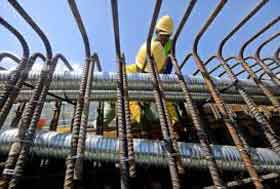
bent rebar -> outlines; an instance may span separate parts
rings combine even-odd
[[[193,102],[193,99],[188,88],[189,88],[186,81],[185,81],[176,58],[175,55],[176,45],[177,39],[181,32],[196,3],[196,0],[191,0],[184,14],[183,18],[182,18],[173,38],[173,42],[171,54],[170,55],[171,61],[175,69],[175,72],[177,76],[177,80],[181,87],[185,98],[185,102],[184,105],[185,111],[189,111],[191,116],[194,127],[196,131],[196,134],[202,147],[202,152],[206,159],[209,171],[214,184],[216,188],[225,188],[224,185],[223,181],[221,178],[216,161],[214,160],[213,153],[208,140],[207,135],[201,120],[202,120],[199,114],[197,105]]]
[[[228,1],[224,0],[221,0],[219,4],[217,5],[215,10],[213,11],[211,15],[207,20],[196,36],[193,45],[193,54],[195,61],[195,62],[201,73],[204,79],[214,101],[215,101],[220,112],[223,116],[224,123],[228,130],[235,144],[239,150],[241,156],[245,166],[250,176],[253,178],[255,187],[258,188],[263,188],[263,186],[254,166],[250,156],[246,149],[245,148],[243,141],[241,139],[240,134],[237,129],[238,126],[235,119],[234,118],[225,106],[225,104],[220,95],[220,93],[211,79],[201,59],[198,54],[198,44],[201,38],[209,26],[214,20],[218,14],[222,9],[226,3]]]

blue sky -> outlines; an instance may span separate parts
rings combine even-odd
[[[73,18],[66,0],[18,0],[21,4],[45,32],[51,42],[54,52],[62,53],[74,64],[76,68],[83,64],[84,56],[84,50],[81,38]],[[81,15],[84,21],[91,44],[92,52],[98,52],[105,71],[115,71],[116,69],[112,22],[110,0],[77,0],[76,2],[80,10]],[[135,55],[139,47],[146,39],[155,1],[147,0],[119,0],[119,12],[120,22],[121,44],[122,49],[125,54],[128,63],[133,63]],[[242,17],[246,15],[260,0],[229,0],[224,8],[201,41],[199,48],[200,55],[204,60],[215,53],[220,41]],[[178,41],[177,50],[178,61],[182,61],[185,54],[191,51],[193,41],[195,35],[202,25],[207,17],[213,10],[219,1],[217,0],[198,0],[196,5]],[[226,56],[236,55],[240,48],[241,44],[272,19],[279,15],[280,0],[270,0],[254,18],[244,27],[237,34],[226,46],[224,51]],[[16,12],[7,1],[3,0],[0,3],[0,16],[7,20],[23,34],[28,42],[31,52],[45,52],[40,40],[32,30]],[[174,19],[175,27],[177,26],[189,1],[177,0],[163,0],[160,15],[170,14]],[[4,28],[0,26],[0,52],[5,51],[9,51],[21,56],[21,49],[16,39]],[[280,30],[280,23],[275,25],[247,49],[246,56],[255,52],[255,48],[260,42],[276,32]],[[271,56],[274,51],[279,47],[280,37],[264,49],[263,56]],[[190,73],[194,71],[195,66],[193,61],[189,61],[188,66],[184,68],[184,73]],[[4,65],[3,61],[0,65]]]

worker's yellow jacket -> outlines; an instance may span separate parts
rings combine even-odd
[[[153,40],[151,43],[151,51],[155,61],[158,69],[160,73],[164,71],[166,59],[167,57],[165,53],[165,50],[160,43],[160,42]],[[135,64],[127,65],[126,68],[126,72],[129,73],[134,73],[141,72],[142,69],[145,64],[146,58],[146,43],[144,43],[140,48],[137,54],[136,58],[136,62]],[[139,123],[141,118],[141,107],[138,101],[132,101],[129,103],[129,107],[131,114],[131,121]],[[171,102],[167,102],[167,108],[172,124],[173,124],[178,120],[177,115],[175,108]],[[145,72],[149,72],[150,68],[147,64],[144,69]]]

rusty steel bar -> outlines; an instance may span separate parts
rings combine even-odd
[[[27,64],[24,69],[23,72],[14,87],[11,91],[12,92],[10,96],[7,98],[5,103],[0,113],[0,128],[2,127],[9,113],[11,108],[19,93],[23,85],[25,84],[28,86],[30,85],[24,82],[27,79],[28,75],[29,72],[37,59],[37,58],[41,58],[44,62],[45,60],[45,56],[40,53],[34,53],[29,59]],[[14,57],[13,59],[17,57],[13,55]],[[19,64],[21,63],[19,62],[18,62]],[[7,56],[10,57],[12,56]]]
[[[273,73],[274,70],[278,70],[276,69],[280,68],[280,64],[278,64],[274,67],[270,68]],[[263,73],[258,77],[261,79],[263,78],[266,73],[265,72]],[[276,77],[280,72],[279,71],[275,73]]]
[[[3,52],[5,53],[0,53],[0,62],[1,62],[3,58],[9,58],[13,60],[14,62],[19,63],[20,63],[20,59],[16,56],[11,53],[7,52]],[[34,62],[33,65],[38,57],[44,61],[45,61],[45,56],[42,54],[38,52],[36,53],[34,53],[29,59],[31,65],[33,61]],[[76,103],[74,103],[68,99],[64,98],[60,96],[58,96],[53,93],[48,92],[47,94],[52,97],[57,98],[59,100],[64,101],[70,104],[74,105]],[[35,87],[29,83],[25,82],[24,81],[23,85],[31,89],[34,89]],[[67,61],[63,63],[68,63],[68,64],[67,66],[69,70],[74,71],[72,67],[68,61]],[[6,70],[6,68],[3,68],[3,70]],[[68,65],[69,65],[71,66],[69,67]]]
[[[259,63],[260,67],[263,68],[264,72],[265,73],[270,77],[272,81],[280,87],[280,80],[272,71],[269,67],[269,66],[264,63],[261,58],[261,51],[264,47],[275,39],[280,36],[280,32],[277,32],[262,43],[259,46],[256,51],[254,56],[256,59],[257,63]]]
[[[208,58],[204,63],[205,67],[207,65],[212,61],[217,58],[216,56],[212,56]],[[194,76],[198,74],[200,71],[198,68],[192,75],[194,75]]]
[[[222,9],[226,3],[228,1],[224,0],[221,0],[219,4],[218,5],[196,36],[195,39],[193,46],[193,54],[195,61],[195,62],[201,73],[210,92],[213,99],[217,105],[217,106],[219,110],[222,115],[225,125],[227,128],[232,138],[234,143],[237,147],[240,153],[240,155],[249,174],[252,178],[254,181],[254,185],[258,188],[263,188],[263,186],[254,166],[250,156],[246,149],[241,139],[239,132],[237,128],[238,126],[236,121],[229,111],[225,106],[225,104],[223,100],[220,95],[220,93],[217,89],[210,77],[201,59],[198,54],[198,44],[201,38],[210,25],[214,20],[218,14]]]
[[[129,106],[129,102],[128,97],[129,99],[128,86],[127,75],[125,67],[126,63],[124,54],[122,55],[123,65],[123,75],[124,87],[124,91],[125,97],[124,95],[125,101],[125,111],[127,127],[126,129],[128,149],[128,157],[129,169],[129,173],[132,183],[133,185],[136,178],[136,171],[135,156],[133,142],[133,138],[131,120]]]
[[[74,0],[68,0],[68,5],[69,3],[70,8],[80,32],[83,42],[85,52],[85,56],[86,60],[84,65],[83,76],[80,83],[80,94],[76,104],[75,110],[74,119],[72,130],[71,147],[70,153],[66,161],[66,167],[64,183],[64,189],[72,189],[74,186],[74,176],[75,167],[77,156],[77,147],[82,148],[82,145],[78,145],[78,141],[84,140],[84,138],[80,139],[80,131],[82,136],[85,131],[86,124],[81,127],[82,118],[83,116],[83,122],[86,121],[85,115],[83,115],[85,111],[85,103],[87,103],[87,99],[85,99],[87,89],[88,85],[88,80],[92,62],[91,59],[91,52],[89,40],[87,35],[86,30],[79,12],[79,10]]]
[[[23,173],[25,165],[29,152],[31,146],[34,141],[35,135],[36,126],[40,118],[41,113],[43,109],[44,103],[46,99],[48,89],[52,80],[52,77],[59,59],[62,59],[60,58],[64,56],[60,54],[56,54],[50,64],[49,67],[48,75],[47,76],[48,80],[45,81],[44,85],[42,90],[38,101],[38,105],[36,107],[29,127],[25,135],[24,140],[29,142],[27,142],[22,144],[22,148],[15,167],[15,178],[12,179],[10,185],[16,185],[21,177],[23,176]]]
[[[253,100],[249,95],[245,88],[239,85],[239,81],[238,79],[225,61],[225,59],[223,56],[223,49],[225,45],[234,35],[239,29],[243,26],[264,6],[267,1],[260,1],[254,9],[239,22],[221,42],[218,48],[217,55],[217,57],[223,67],[231,80],[232,80],[233,84],[233,85],[238,91],[240,95],[241,95],[249,109],[249,110],[259,124],[259,128],[263,131],[265,136],[270,143],[273,149],[274,150],[278,153],[280,153],[280,143],[276,136],[275,132],[273,131],[271,126],[269,122],[263,113],[258,111],[258,108],[256,104]],[[265,93],[271,101],[275,107],[280,108],[280,104],[275,97],[270,97],[273,95],[267,95],[267,93]]]
[[[231,66],[230,67],[231,70],[235,68],[240,65],[242,64],[239,62],[237,57],[233,56],[225,60],[227,62],[233,60],[234,60],[237,62]],[[245,58],[245,62],[246,61],[251,59],[254,60],[254,58],[255,57],[249,56]],[[221,77],[227,73],[228,72],[224,71],[222,72],[217,76],[220,77]],[[241,71],[234,75],[237,76],[245,72],[245,70],[243,70]],[[250,65],[251,69],[252,68],[256,66],[258,65],[256,64]]]
[[[120,35],[119,30],[118,4],[118,2],[114,0],[111,0],[112,12],[113,25],[115,44],[115,48],[118,67],[118,73],[117,98],[118,104],[117,108],[118,114],[118,135],[120,143],[120,162],[121,184],[121,188],[130,188],[134,184],[133,182],[136,176],[136,171],[135,158],[133,146],[133,139],[132,132],[128,98],[128,86],[125,66],[126,64],[124,55],[121,55]]]
[[[93,72],[95,68],[95,57],[98,55],[94,54],[93,54],[91,58],[91,62],[89,66],[89,71],[87,81],[85,94],[84,99],[84,106],[81,119],[81,123],[80,128],[78,142],[76,158],[74,173],[74,176],[75,180],[82,180],[84,166],[83,164],[84,160],[85,144],[87,130],[89,113],[90,99],[92,85],[91,84],[93,76]]]
[[[274,54],[274,58],[280,65],[280,46]]]
[[[0,187],[6,188],[8,185],[10,189],[11,188],[15,188],[20,177],[22,173],[17,171],[22,171],[20,170],[14,169],[21,151],[23,145],[29,142],[25,140],[25,135],[27,129],[31,123],[33,115],[39,100],[44,84],[48,79],[48,73],[49,71],[48,66],[52,65],[52,50],[49,41],[46,36],[40,28],[16,0],[7,0],[12,6],[24,19],[32,28],[38,35],[41,39],[45,47],[46,51],[46,57],[47,57],[45,66],[40,78],[36,84],[32,97],[27,104],[20,122],[19,128],[16,141],[12,145],[2,174],[3,176],[0,182]],[[24,161],[19,161],[17,162],[21,163]]]
[[[189,59],[190,58],[192,57],[192,53],[188,53],[188,55],[187,53],[183,61],[180,65],[180,70],[181,70]]]
[[[270,70],[271,68],[271,71],[273,71],[271,67],[276,64],[276,65],[280,65],[280,64],[278,64],[275,60],[271,59],[273,60],[264,60],[263,58],[262,63],[263,61]],[[266,74],[263,69],[264,68],[260,68],[256,70],[255,69],[254,73],[257,74],[260,72],[262,72],[262,74],[258,77],[261,79],[263,78],[260,76]],[[254,65],[250,66],[251,68],[255,65],[258,65],[258,63],[255,63]],[[247,79],[250,79],[250,75],[249,76],[248,74]],[[269,63],[265,63],[268,61],[272,61]]]
[[[194,126],[195,130],[202,148],[202,152],[205,157],[211,177],[216,188],[225,188],[224,185],[223,181],[221,178],[218,167],[213,155],[213,152],[210,146],[207,135],[201,120],[202,120],[199,114],[197,105],[194,103],[186,82],[183,76],[176,58],[175,52],[176,48],[176,42],[183,28],[195,5],[196,1],[197,0],[192,0],[187,8],[182,19],[181,20],[173,38],[173,42],[171,54],[170,55],[171,61],[174,66],[176,75],[177,75],[177,80],[181,87],[184,94],[185,100],[184,106],[185,110],[185,111],[189,110]]]
[[[247,63],[248,60],[253,60],[255,63],[249,66],[252,69],[257,66],[259,66],[259,64],[257,62],[255,57],[253,56],[249,56],[244,59]],[[240,65],[241,67],[241,64],[237,57],[234,57],[234,58],[236,61],[236,63],[230,67],[231,69],[236,67]],[[234,75],[237,76],[238,76],[244,73],[247,73],[246,70],[242,69],[244,70],[242,70],[239,72]],[[257,70],[253,72],[257,73],[259,72],[258,70],[262,71],[264,69],[260,68]],[[271,58],[267,57],[267,58],[265,58],[265,60],[262,61],[266,61]],[[223,73],[219,74],[223,76],[225,73],[226,72],[221,72]],[[248,74],[247,79],[251,78],[250,77]]]
[[[264,85],[263,83],[249,66],[247,62],[244,59],[244,52],[247,46],[263,33],[275,24],[280,20],[280,17],[278,17],[274,19],[268,24],[253,36],[248,40],[244,43],[239,52],[238,59],[240,62],[243,68],[247,71],[251,78],[257,85],[260,89],[261,88],[264,93],[271,101],[274,106],[280,110],[280,103],[275,97],[269,88]],[[271,81],[275,82],[274,80]],[[279,148],[280,150],[280,145]]]
[[[26,66],[30,54],[29,47],[25,39],[24,38],[18,30],[16,29],[5,20],[1,17],[0,18],[0,24],[4,27],[15,36],[20,43],[22,47],[23,54],[19,64],[16,68],[13,73],[11,73],[9,80],[4,86],[4,91],[5,91],[3,95],[1,95],[0,100],[0,107],[1,115],[5,104],[10,96],[14,96],[12,92],[12,91],[16,89],[15,86]],[[0,129],[2,125],[1,123],[5,119],[0,116]],[[1,60],[4,56],[5,58],[5,53],[1,56]],[[10,58],[14,59],[14,56],[10,56]],[[7,110],[7,108],[5,108],[5,113]]]
[[[157,18],[158,18],[159,13],[162,2],[161,0],[157,0],[155,5],[151,23],[150,26],[146,45],[147,49],[147,63],[151,68],[150,74],[152,77],[154,97],[155,97],[157,109],[159,116],[160,124],[162,133],[165,143],[165,148],[168,161],[168,165],[171,178],[172,188],[176,189],[181,187],[180,179],[179,178],[179,174],[184,174],[184,169],[182,166],[180,157],[178,153],[178,148],[174,132],[168,114],[166,106],[166,99],[160,82],[159,75],[155,62],[151,53],[151,43]]]

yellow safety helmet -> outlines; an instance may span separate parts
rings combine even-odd
[[[161,33],[165,33],[169,35],[171,35],[173,32],[173,28],[174,26],[173,21],[171,17],[167,15],[163,16],[158,20],[158,21],[156,25],[156,30],[161,31]]]
[[[166,56],[164,55],[163,48],[160,42],[158,41],[153,40],[151,43],[151,51],[159,71],[160,72],[165,68],[165,64]],[[146,58],[146,43],[144,43],[140,48],[136,56],[136,64],[139,69],[142,70],[145,64]],[[149,72],[151,69],[147,62],[144,70],[145,72]]]

